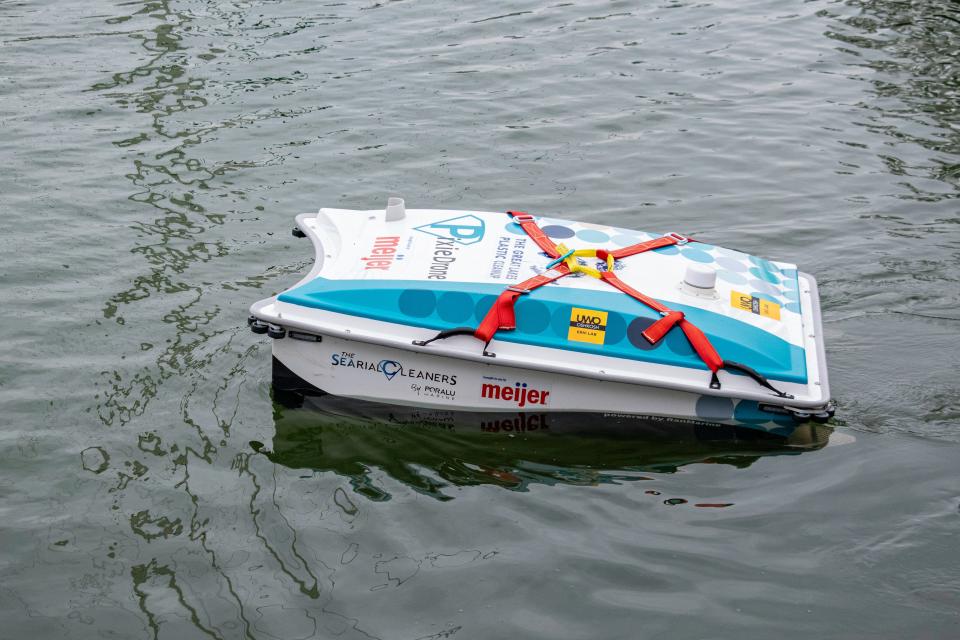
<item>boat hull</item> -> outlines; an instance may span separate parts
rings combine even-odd
[[[462,416],[477,415],[479,422],[496,425],[495,414],[519,418],[518,428],[530,429],[548,421],[557,422],[562,415],[594,418],[596,423],[615,422],[619,425],[718,427],[741,427],[787,437],[805,420],[779,407],[754,401],[576,376],[500,365],[492,362],[483,365],[427,352],[406,350],[332,336],[298,334],[300,339],[289,336],[273,340],[274,384],[278,393],[328,394],[401,407],[414,407],[431,412],[454,412]]]
[[[316,254],[312,270],[292,288],[251,306],[250,330],[273,337],[273,354],[295,387],[393,406],[470,415],[496,414],[593,416],[601,423],[620,419],[648,424],[737,426],[785,435],[807,420],[826,421],[832,414],[816,281],[791,263],[780,263],[698,241],[691,247],[688,240],[601,265],[577,262],[585,271],[614,268],[623,281],[678,313],[701,331],[728,363],[713,376],[682,327],[651,343],[645,331],[661,319],[652,307],[580,273],[559,278],[516,301],[514,326],[509,322],[487,342],[476,339],[474,329],[484,322],[504,288],[550,272],[552,264],[529,235],[504,213],[404,208],[402,204],[382,210],[356,211],[329,209],[298,216],[295,235],[311,239]],[[536,224],[555,242],[563,240],[609,252],[664,237],[645,232],[539,217]]]

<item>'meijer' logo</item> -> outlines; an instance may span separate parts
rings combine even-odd
[[[485,222],[477,216],[470,214],[440,221],[433,223],[416,227],[417,230],[433,236],[452,240],[458,244],[467,245],[477,243],[483,239],[485,230]]]
[[[513,386],[490,383],[482,383],[481,390],[481,398],[510,402],[521,408],[528,404],[537,405],[547,405],[551,391],[528,388],[527,383],[515,382]]]
[[[397,254],[398,247],[400,240],[399,236],[380,236],[375,238],[374,243],[369,255],[361,258],[365,270],[379,270],[386,271],[390,269],[396,259],[402,257]]]

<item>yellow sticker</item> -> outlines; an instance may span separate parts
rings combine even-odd
[[[736,291],[731,291],[731,306],[738,309],[776,320],[780,321],[780,305],[770,301]]]
[[[604,343],[608,312],[574,307],[571,311],[568,340],[602,345]]]

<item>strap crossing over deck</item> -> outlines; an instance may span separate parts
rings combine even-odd
[[[514,308],[517,298],[570,274],[581,273],[601,280],[659,313],[661,317],[642,332],[643,337],[652,344],[659,342],[675,327],[679,327],[698,356],[711,371],[710,388],[721,389],[718,373],[721,369],[734,370],[746,374],[759,384],[783,398],[794,397],[777,389],[762,375],[746,365],[722,359],[705,334],[684,316],[683,312],[672,310],[665,305],[633,288],[618,277],[614,269],[617,260],[664,247],[695,242],[692,238],[675,233],[614,250],[596,249],[571,250],[562,244],[556,245],[538,225],[532,215],[524,212],[508,211],[512,219],[545,254],[552,259],[544,272],[506,289],[501,293],[477,327],[459,327],[441,331],[431,339],[413,342],[419,346],[457,335],[471,335],[484,342],[484,356],[496,357],[486,349],[498,330],[515,330],[516,321]],[[605,262],[605,270],[596,269],[579,264],[577,257],[595,257]]]

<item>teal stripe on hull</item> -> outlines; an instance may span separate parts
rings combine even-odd
[[[497,340],[523,344],[696,369],[706,369],[678,328],[653,347],[639,337],[639,331],[658,317],[656,313],[624,294],[613,291],[594,291],[546,286],[518,300],[516,307],[517,330],[498,332]],[[310,282],[280,295],[282,302],[399,324],[439,330],[460,326],[476,326],[504,287],[497,284],[453,282],[336,280],[316,278]],[[804,350],[751,325],[699,308],[669,302],[667,306],[685,313],[686,317],[706,333],[723,358],[751,366],[768,378],[804,384],[807,380]],[[572,307],[577,307],[608,312],[603,344],[597,345],[568,339]]]

